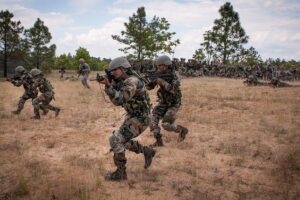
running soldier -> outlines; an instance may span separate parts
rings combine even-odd
[[[162,126],[165,130],[169,131],[173,131],[179,134],[179,142],[184,140],[189,130],[185,127],[180,125],[176,125],[175,121],[176,119],[176,115],[181,105],[181,98],[182,96],[180,88],[180,82],[177,77],[172,67],[172,63],[169,57],[165,55],[161,55],[155,60],[155,64],[157,68],[158,77],[147,84],[146,88],[150,90],[154,89],[157,85],[161,88],[157,91],[157,95],[159,103],[154,108],[152,111],[150,129],[154,136],[157,141],[151,147],[159,146],[163,146],[163,142],[162,137],[161,130],[159,126],[159,121],[162,120]],[[173,75],[172,79],[165,80],[161,78],[167,75]]]
[[[29,99],[33,99],[32,100],[36,98],[38,94],[38,90],[37,89],[33,87],[33,81],[31,75],[27,72],[23,66],[17,66],[15,69],[15,73],[12,79],[8,79],[14,86],[19,87],[22,85],[23,85],[24,90],[25,90],[23,94],[20,98],[18,104],[17,110],[11,112],[14,114],[20,114],[20,113],[24,107],[25,102]],[[43,109],[43,113],[46,114],[47,114],[48,110],[47,109]]]
[[[110,137],[109,140],[111,148],[114,153],[113,159],[117,169],[113,172],[105,176],[106,180],[116,181],[127,180],[126,165],[127,160],[125,154],[125,149],[132,151],[138,154],[142,153],[144,155],[145,163],[144,168],[148,168],[151,164],[153,158],[156,152],[152,148],[142,145],[137,141],[132,139],[142,134],[149,125],[150,121],[149,115],[150,113],[150,100],[148,92],[144,89],[144,83],[133,69],[128,61],[125,57],[119,57],[114,59],[113,59],[109,65],[110,76],[104,77],[106,78],[98,83],[105,84],[105,92],[109,97],[112,103],[117,106],[122,106],[127,113],[125,120],[118,130],[114,131]]]
[[[86,63],[85,62],[83,58],[80,58],[79,61],[80,63],[78,73],[78,77],[81,76],[82,76],[81,78],[81,82],[83,85],[85,87],[89,89],[90,89],[90,87],[87,82],[90,71],[90,68],[88,64]]]
[[[38,88],[41,93],[39,96],[34,99],[32,103],[34,108],[34,117],[31,118],[36,119],[40,119],[40,116],[39,109],[47,109],[51,110],[55,112],[55,117],[59,116],[60,108],[53,106],[49,103],[54,99],[54,94],[53,87],[49,81],[45,78],[42,72],[38,69],[33,69],[30,71],[30,75],[32,76],[34,84],[33,85],[34,88]]]

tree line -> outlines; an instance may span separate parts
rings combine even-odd
[[[79,58],[84,58],[89,64],[93,70],[103,70],[109,63],[111,59],[91,57],[89,52],[85,47],[80,47],[76,50],[75,55],[67,54],[63,54],[56,57],[55,53],[56,49],[56,44],[50,44],[52,37],[48,28],[41,19],[38,18],[32,27],[25,30],[20,21],[13,21],[13,13],[6,10],[0,12],[0,56],[4,70],[2,71],[5,77],[7,74],[7,66],[9,59],[13,59],[21,61],[26,66],[40,68],[45,71],[63,67],[66,69],[77,69],[79,62]],[[191,57],[196,61],[208,64],[218,64],[233,65],[235,64],[251,66],[261,64],[289,67],[300,67],[300,62],[293,60],[288,61],[279,58],[275,59],[270,58],[264,61],[254,47],[246,48],[249,38],[242,26],[240,21],[239,14],[235,11],[231,3],[227,2],[219,8],[220,19],[215,19],[212,29],[207,31],[203,35],[203,41]],[[172,39],[177,34],[169,30],[171,24],[163,17],[153,16],[150,21],[147,21],[146,12],[144,7],[139,7],[135,13],[124,24],[125,30],[121,31],[120,35],[111,35],[112,39],[120,43],[125,47],[118,49],[122,52],[130,59],[141,61],[148,59],[152,59],[161,53],[173,54],[176,48],[180,43],[180,39]]]

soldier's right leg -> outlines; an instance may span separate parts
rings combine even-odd
[[[148,168],[151,165],[153,157],[155,156],[155,150],[150,147],[144,146],[137,141],[133,140],[132,139],[138,136],[143,132],[144,132],[149,125],[150,121],[149,117],[139,118],[141,117],[128,117],[124,122],[120,128],[119,131],[123,136],[124,137],[126,142],[125,144],[125,148],[129,150],[138,154],[143,154],[144,156],[145,161],[144,168]]]
[[[86,88],[90,89],[90,86],[88,84],[88,74],[86,74],[83,76],[85,87],[88,87]]]
[[[160,105],[155,106],[152,112],[151,120],[150,125],[150,130],[153,134],[153,135],[156,140],[152,145],[150,145],[151,147],[162,146],[164,145],[163,142],[162,138],[161,129],[159,125],[159,121],[161,120],[164,115],[167,109],[166,108],[166,107],[159,104]]]
[[[43,109],[48,110],[48,109],[55,112],[55,116],[56,118],[59,114],[60,110],[61,109],[57,107],[50,104],[51,100],[52,102],[53,96],[46,96],[45,94],[45,99],[41,102],[40,107],[40,109],[45,110]]]
[[[25,102],[29,99],[31,98],[25,93],[20,97],[18,104],[17,110],[16,110],[11,113],[16,114],[20,114],[21,111],[24,107]]]
[[[125,149],[124,142],[125,144],[125,139],[122,134],[121,135],[119,131],[114,131],[110,137],[109,140],[112,151],[113,149],[114,154],[113,159],[115,164],[117,168],[114,172],[107,174],[105,177],[106,180],[115,181],[127,180],[126,165],[127,160],[125,154]]]
[[[40,106],[40,102],[41,104],[44,100],[44,96],[42,95],[39,96],[34,99],[33,98],[32,104],[34,108],[34,116],[31,118],[36,119],[40,119],[40,112],[39,114]]]

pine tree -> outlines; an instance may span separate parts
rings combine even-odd
[[[11,13],[7,10],[3,11],[3,9],[0,13],[0,53],[3,57],[4,75],[3,73],[4,77],[7,77],[7,64],[8,60],[12,53],[13,53],[17,50],[20,45],[20,35],[23,31],[23,28],[20,21],[12,21],[13,16],[14,17],[13,13]]]

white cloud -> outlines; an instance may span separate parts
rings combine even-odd
[[[113,34],[119,34],[126,19],[122,18],[115,18],[105,24],[99,28],[93,28],[85,32],[78,35],[74,35],[70,33],[65,33],[64,37],[59,41],[58,50],[60,52],[64,52],[64,49],[68,49],[70,47],[75,51],[79,46],[87,48],[91,55],[97,57],[113,57],[118,56],[123,54],[117,50],[122,46],[118,42],[114,41],[111,36]]]
[[[50,32],[59,30],[63,27],[72,25],[74,22],[71,18],[70,16],[60,13],[56,12],[44,13],[37,11],[37,10],[25,7],[19,4],[10,4],[12,5],[7,5],[6,9],[10,9],[8,10],[13,13],[16,20],[20,20],[22,25],[26,28],[29,28],[33,26],[35,21],[39,18],[41,19],[50,30]]]
[[[125,28],[123,23],[128,21],[128,17],[132,16],[140,6],[144,6],[149,20],[155,15],[159,17],[164,17],[171,23],[170,31],[175,31],[176,35],[172,38],[181,40],[181,44],[176,47],[174,56],[190,58],[195,50],[199,48],[202,41],[204,32],[212,27],[214,20],[220,17],[218,11],[221,6],[228,0],[207,0],[175,1],[169,0],[165,1],[151,0],[118,0],[113,3],[109,3],[110,7],[99,11],[99,19],[104,15],[108,16],[104,24],[96,23],[95,14],[91,20],[95,26],[91,27],[88,19],[86,22],[82,21],[79,25],[75,24],[78,12],[82,14],[88,10],[95,10],[103,1],[89,0],[91,1],[71,0],[67,1],[74,9],[68,13],[59,13],[41,12],[22,5],[20,0],[0,0],[0,4],[14,13],[17,19],[21,20],[22,24],[27,28],[31,27],[35,21],[37,17],[41,18],[49,28],[53,38],[53,42],[57,44],[57,54],[71,52],[81,46],[85,46],[93,56],[108,57],[114,57],[123,53],[117,50],[122,46],[117,42],[111,39],[111,34],[119,34]],[[272,57],[276,57],[300,59],[299,51],[300,35],[300,3],[296,0],[280,0],[274,1],[268,0],[264,1],[258,0],[232,0],[231,3],[236,11],[239,13],[241,23],[250,38],[248,45],[256,48],[263,58]]]
[[[262,56],[263,58],[272,57],[280,57],[284,56],[289,59],[300,59],[300,55],[296,53],[300,47],[294,45],[296,41],[299,45],[298,34],[300,31],[300,19],[292,16],[300,12],[300,3],[296,1],[281,0],[275,1],[262,1],[234,0],[230,2],[239,14],[241,23],[250,38],[249,42],[247,46],[254,46]],[[191,57],[195,50],[199,48],[200,41],[202,41],[204,32],[210,28],[213,24],[214,19],[220,18],[218,10],[226,1],[202,1],[204,0],[183,2],[167,0],[169,1],[158,1],[155,0],[151,1],[139,1],[146,9],[147,16],[150,18],[155,15],[160,17],[164,17],[169,21],[171,25],[170,29],[178,33],[173,37],[181,39],[181,44],[176,49],[175,56],[184,57]],[[137,7],[129,8],[114,7],[110,10],[113,14],[117,14],[121,16],[130,16],[136,11]],[[272,50],[276,47],[277,49],[281,49],[286,53]]]

